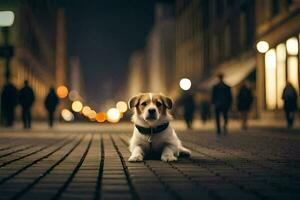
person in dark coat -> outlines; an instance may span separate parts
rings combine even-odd
[[[189,92],[184,92],[182,96],[179,101],[179,103],[182,107],[183,105],[184,113],[184,119],[188,129],[191,129],[192,127],[194,116],[195,106],[195,102],[193,94]]]
[[[295,112],[297,109],[297,93],[295,88],[294,88],[290,82],[287,82],[287,84],[284,89],[283,91],[282,98],[284,102],[284,106],[285,114],[287,122],[287,127],[290,128],[293,126]]]
[[[53,126],[53,122],[54,118],[53,117],[57,106],[59,102],[59,100],[54,88],[52,87],[51,87],[47,96],[44,103],[45,103],[45,107],[48,112],[48,123],[49,127],[51,127]]]
[[[212,104],[214,105],[215,115],[216,122],[217,134],[220,134],[221,133],[220,122],[220,115],[222,115],[224,119],[224,124],[223,128],[225,133],[227,132],[228,114],[228,112],[231,106],[232,102],[232,98],[231,89],[223,80],[223,74],[220,74],[218,75],[219,81],[216,85],[213,86],[212,95]]]
[[[240,89],[237,96],[237,108],[241,115],[242,123],[242,129],[247,129],[248,114],[251,108],[251,107],[253,100],[253,95],[251,90],[247,84],[243,84]]]
[[[204,100],[200,102],[200,108],[199,106],[200,112],[201,121],[204,123],[202,124],[206,124],[207,121],[210,117],[210,104],[208,100]]]
[[[19,95],[19,102],[22,108],[22,117],[24,128],[27,129],[31,128],[31,109],[33,104],[35,100],[35,96],[34,93],[27,80],[25,80],[24,83],[24,87],[20,90]]]
[[[9,127],[13,126],[15,118],[15,109],[17,105],[18,98],[17,97],[17,93],[18,93],[17,89],[11,82],[7,82],[4,86],[2,91],[1,98],[1,112],[2,122],[4,126]]]

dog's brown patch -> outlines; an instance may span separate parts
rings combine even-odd
[[[130,108],[136,107],[137,113],[140,114],[152,103],[156,106],[159,112],[159,113],[166,114],[166,110],[172,108],[172,100],[168,97],[165,96],[161,94],[153,93],[142,93],[130,99],[129,104]]]

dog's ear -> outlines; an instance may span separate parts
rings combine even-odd
[[[162,95],[161,96],[164,106],[165,104],[166,108],[171,109],[173,105],[173,103],[172,99],[166,96]]]
[[[137,106],[140,98],[141,97],[141,93],[140,95],[135,96],[131,98],[128,102],[129,109],[131,109]]]

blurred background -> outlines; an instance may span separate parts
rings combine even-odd
[[[247,82],[254,95],[254,101],[250,113],[251,118],[261,120],[284,120],[282,92],[287,82],[290,82],[299,94],[299,56],[300,24],[300,2],[296,0],[134,0],[127,1],[117,0],[105,1],[101,0],[0,0],[0,57],[0,92],[2,92],[5,84],[10,81],[19,91],[23,86],[23,82],[27,79],[36,96],[32,109],[33,120],[44,120],[48,117],[44,103],[50,87],[54,88],[60,102],[56,110],[55,118],[66,121],[120,122],[118,120],[128,120],[127,102],[129,98],[141,92],[161,92],[174,99],[175,104],[174,113],[177,118],[182,118],[182,110],[177,100],[188,91],[193,94],[195,103],[195,118],[201,118],[201,105],[206,102],[210,103],[211,89],[217,81],[216,75],[222,73],[227,84],[232,87],[233,96],[236,96],[241,85]],[[235,105],[232,106],[231,118],[239,117]],[[21,119],[20,107],[16,106],[16,119]]]

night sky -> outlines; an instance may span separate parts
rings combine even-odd
[[[78,56],[80,60],[85,81],[86,101],[94,106],[98,106],[107,99],[114,97],[116,93],[123,89],[127,79],[128,59],[131,53],[135,50],[144,47],[146,37],[150,30],[153,24],[153,15],[155,2],[174,2],[170,0],[81,0],[74,1],[66,1],[65,5],[66,9],[68,38],[68,50],[69,56]]]

